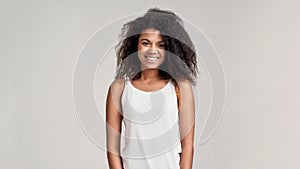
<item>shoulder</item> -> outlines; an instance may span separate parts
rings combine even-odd
[[[188,80],[178,80],[177,83],[181,91],[182,90],[192,90],[192,83]]]
[[[125,79],[123,78],[117,78],[119,79],[115,79],[110,85],[109,90],[109,94],[111,94],[116,97],[117,96],[123,95],[122,94],[122,93],[124,89]]]
[[[116,90],[118,90],[123,89],[125,81],[125,79],[123,78],[120,78],[116,79],[111,83],[110,88]]]

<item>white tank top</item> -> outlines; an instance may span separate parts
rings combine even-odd
[[[124,126],[122,130],[124,138],[124,145],[121,151],[124,169],[180,169],[179,164],[180,158],[179,154],[181,151],[180,136],[178,118],[178,113],[177,98],[174,85],[171,80],[162,88],[158,90],[149,92],[138,89],[132,85],[131,81],[126,80],[121,100]]]

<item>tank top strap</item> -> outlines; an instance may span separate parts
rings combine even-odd
[[[128,84],[130,81],[128,77],[123,77],[122,81],[123,79],[123,88],[122,92],[121,96],[122,94],[121,99],[123,97],[124,93],[125,92],[126,92]]]
[[[130,81],[131,80],[127,77],[122,78],[124,79],[123,82],[124,80],[123,87],[123,92],[125,90],[127,86]]]

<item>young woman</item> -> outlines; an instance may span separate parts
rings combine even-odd
[[[115,79],[109,88],[107,96],[106,105],[107,139],[107,155],[109,167],[111,169],[192,169],[193,158],[194,124],[194,102],[192,86],[195,84],[195,79],[197,75],[197,66],[196,55],[193,44],[185,30],[181,19],[171,11],[163,10],[156,8],[152,8],[147,11],[145,15],[125,24],[121,33],[121,39],[117,47],[117,69]],[[124,146],[121,151],[121,143],[122,121],[124,124]]]

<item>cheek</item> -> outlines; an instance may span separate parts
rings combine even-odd
[[[143,48],[138,48],[138,49],[137,53],[139,57],[143,55],[144,51]]]
[[[139,45],[138,44],[137,49],[138,56],[141,55],[141,54],[143,50],[143,48]]]
[[[142,62],[144,58],[144,51],[141,49],[137,51],[137,56],[140,62]]]
[[[143,54],[142,53],[147,51],[147,48],[144,47],[140,45],[138,45],[137,49],[139,54]]]
[[[137,49],[138,51],[142,50],[142,46],[139,44],[138,43]]]
[[[161,56],[164,57],[165,57],[165,50],[161,50],[159,51]]]
[[[160,51],[161,59],[160,63],[161,65],[164,61],[165,63],[166,58],[166,54],[165,51]]]

